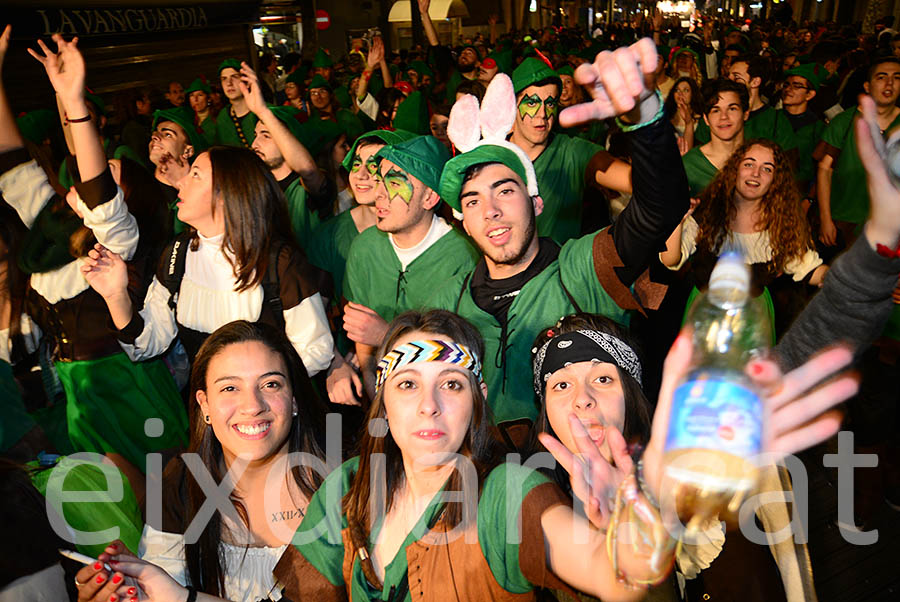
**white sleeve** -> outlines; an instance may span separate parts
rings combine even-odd
[[[379,105],[376,99],[371,94],[367,92],[366,96],[362,101],[358,101],[359,109],[369,117],[373,121],[377,119],[378,109]]]
[[[684,221],[682,225],[681,244],[681,257],[678,263],[673,266],[667,266],[669,270],[675,271],[679,270],[696,250],[696,239],[698,232],[698,225],[692,216],[688,216]]]
[[[143,308],[139,313],[143,323],[143,328],[139,334],[135,333],[134,343],[130,344],[120,340],[120,345],[133,361],[138,361],[155,357],[165,352],[177,334],[177,325],[174,313],[168,303],[170,294],[163,284],[154,276],[146,294]]]
[[[138,556],[142,559],[158,566],[163,569],[182,586],[187,586],[187,575],[183,535],[155,530],[151,525],[145,525],[139,545]]]
[[[35,161],[31,160],[15,167],[0,175],[0,191],[7,202],[18,214],[23,223],[30,229],[39,213],[55,193],[44,171]]]
[[[117,186],[116,195],[110,200],[97,205],[92,211],[79,196],[77,203],[78,210],[84,217],[84,225],[91,229],[100,244],[121,256],[126,262],[131,260],[137,247],[139,236],[137,223],[134,217],[129,213],[122,190]]]
[[[785,266],[785,273],[792,275],[794,282],[800,282],[811,272],[823,264],[823,261],[814,248],[809,248],[801,258],[789,261]]]
[[[722,551],[725,540],[725,533],[720,521],[708,521],[703,528],[695,533],[696,538],[690,543],[683,543],[676,557],[676,563],[680,572],[688,579],[693,579],[701,571],[709,567]]]
[[[334,343],[327,321],[324,305],[320,294],[316,293],[304,299],[297,305],[283,312],[285,323],[285,333],[300,356],[310,376],[328,368],[334,356]]]

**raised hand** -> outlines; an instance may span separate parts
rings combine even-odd
[[[560,115],[561,126],[568,127],[592,120],[600,120],[630,112],[654,95],[655,83],[652,79],[657,63],[657,53],[656,46],[650,38],[644,38],[629,46],[599,53],[593,63],[582,64],[575,72],[575,80],[590,92],[592,100],[565,109]],[[654,113],[658,107],[658,103],[652,107]]]
[[[380,37],[374,37],[372,41],[372,45],[367,56],[367,66],[369,71],[374,70],[384,59],[385,51],[383,39]]]
[[[8,50],[10,37],[11,37],[11,24],[8,24],[0,35],[0,68],[1,68]]]
[[[569,474],[573,495],[583,503],[587,518],[599,529],[605,529],[609,522],[617,488],[622,481],[633,470],[633,462],[628,452],[626,443],[621,433],[614,427],[609,425],[604,428],[605,438],[611,454],[611,461],[607,460],[601,453],[599,446],[591,438],[582,423],[574,414],[569,414],[569,423],[578,451],[577,455],[548,433],[539,433],[539,440]]]
[[[250,111],[257,115],[266,110],[267,105],[262,93],[256,72],[245,62],[242,62],[240,72],[241,76],[239,87]]]
[[[423,16],[427,15],[430,5],[431,0],[417,0],[421,12]]]
[[[98,243],[94,249],[90,250],[81,267],[82,274],[93,289],[105,299],[109,300],[127,294],[128,282],[128,274],[126,264],[119,255],[107,249]]]
[[[43,53],[42,55],[29,47],[28,52],[43,65],[52,85],[67,109],[72,103],[83,102],[86,72],[84,59],[77,47],[78,40],[77,36],[68,42],[59,34],[54,34],[51,39],[57,44],[57,52],[52,52],[42,40],[38,39],[37,43]]]
[[[865,227],[867,238],[874,244],[881,244],[892,250],[897,247],[897,240],[900,235],[900,152],[896,152],[891,166],[886,162],[890,159],[886,150],[900,145],[900,131],[894,132],[886,145],[882,139],[877,121],[877,114],[874,100],[869,95],[860,95],[858,104],[864,118],[856,122],[859,157],[865,168],[870,199],[870,215]]]

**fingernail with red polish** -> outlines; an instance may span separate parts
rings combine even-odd
[[[98,575],[96,579],[96,583],[100,584],[101,582],[102,584],[105,579],[104,575],[100,574],[102,575]]]
[[[112,578],[112,582],[115,584],[117,584],[122,581],[122,576],[117,574]]]
[[[109,602],[117,602],[118,598],[117,595],[113,594],[112,594],[109,599]]]
[[[100,562],[96,562],[92,565],[95,570],[99,570],[102,568],[102,564]]]
[[[130,587],[127,591],[127,595],[131,595],[129,596],[136,594],[136,590],[134,587]]]

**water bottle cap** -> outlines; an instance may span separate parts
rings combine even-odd
[[[727,291],[732,294],[739,293],[745,295],[749,293],[750,283],[750,271],[741,254],[733,252],[729,252],[722,255],[717,262],[711,274],[709,284],[709,290],[723,292]]]

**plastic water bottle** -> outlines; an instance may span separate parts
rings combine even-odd
[[[715,516],[734,524],[740,504],[756,483],[756,468],[751,459],[761,451],[764,430],[763,409],[759,394],[744,371],[748,361],[765,352],[772,339],[770,321],[762,298],[752,299],[750,295],[750,272],[741,255],[728,252],[720,258],[711,274],[708,292],[697,299],[690,311],[686,325],[693,329],[693,353],[690,370],[674,392],[665,447],[664,466],[664,490],[674,495],[675,508],[681,520],[696,524]]]

